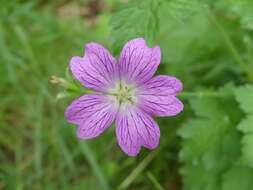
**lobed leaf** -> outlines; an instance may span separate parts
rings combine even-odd
[[[241,121],[237,127],[237,129],[243,133],[243,136],[241,141],[242,149],[242,158],[245,163],[251,166],[253,165],[253,116],[253,86],[248,84],[249,85],[242,86],[236,89],[235,90],[235,97],[239,104],[241,109],[246,113],[246,117],[243,119]]]
[[[253,170],[249,168],[240,166],[234,166],[223,175],[222,190],[251,190],[253,186],[253,180],[252,182],[253,174]]]
[[[178,133],[183,139],[181,152],[180,153],[180,159],[184,164],[180,171],[183,177],[184,190],[222,190],[223,178],[224,171],[230,170],[234,165],[238,163],[240,159],[240,133],[236,130],[236,126],[240,119],[240,109],[238,112],[238,106],[234,98],[230,96],[224,97],[202,97],[194,99],[190,101],[192,107],[196,115],[195,118],[185,123]],[[228,92],[230,88],[226,86],[218,91]]]

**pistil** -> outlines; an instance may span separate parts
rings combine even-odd
[[[135,88],[131,85],[126,84],[122,81],[120,81],[111,91],[110,90],[108,94],[114,96],[119,105],[124,104],[129,104],[129,102],[132,106],[136,101],[135,92]]]

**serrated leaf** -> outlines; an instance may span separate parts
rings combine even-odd
[[[219,119],[218,120],[212,119],[194,119],[187,123],[179,130],[179,134],[185,139],[182,150],[181,151],[181,159],[185,161],[186,162],[190,161],[191,162],[197,160],[201,160],[205,155],[210,153],[215,146],[219,143],[222,134],[223,136],[226,131],[228,126],[228,123]]]
[[[252,132],[253,132],[253,115],[249,115],[247,118],[241,121],[237,128],[241,131],[245,133]]]
[[[216,172],[212,171],[213,170],[208,170],[203,167],[202,164],[195,164],[193,165],[187,165],[180,170],[182,171],[180,171],[184,178],[183,179],[185,185],[183,189],[186,190],[219,190],[220,188],[218,181],[220,179],[216,178]]]
[[[253,166],[253,133],[247,133],[242,139],[241,144],[242,142],[242,149],[243,157],[243,161],[245,161],[248,165]]]
[[[195,112],[197,116],[204,117],[218,117],[223,115],[225,113],[221,113],[225,110],[221,109],[218,109],[221,107],[221,103],[219,99],[215,98],[211,98],[201,97],[201,98],[189,100],[191,101],[191,106]]]
[[[195,119],[188,121],[177,133],[183,138],[182,147],[180,154],[180,158],[184,165],[181,170],[182,175],[183,177],[184,189],[189,190],[221,190],[222,188],[221,183],[224,170],[229,169],[240,159],[240,133],[236,130],[236,126],[241,116],[241,113],[234,98],[230,96],[224,97],[203,97],[194,99],[190,101],[192,107],[196,115]],[[231,86],[229,88],[225,87],[218,91],[230,94]]]
[[[144,0],[146,1],[138,0],[129,1],[127,6],[123,7],[118,11],[114,13],[111,19],[113,44],[114,51],[118,52],[120,48],[126,41],[132,38],[140,37],[144,37],[148,42],[152,42],[156,33],[158,29],[158,19],[156,14],[159,2],[158,0],[154,1],[155,0]]]
[[[240,166],[236,166],[234,167],[233,167],[224,174],[223,177],[222,190],[252,190],[253,184],[253,180],[252,182],[253,176],[253,170],[250,168]]]
[[[234,85],[229,83],[222,88],[216,91],[218,96],[220,93],[220,97],[215,96],[211,97],[208,96],[208,92],[202,91],[203,96],[196,98],[194,98],[190,100],[191,106],[197,116],[201,117],[214,118],[219,118],[225,121],[231,119],[229,120],[234,120],[234,122],[236,122],[240,120],[241,113],[240,112],[237,108],[237,104],[234,100],[233,93],[235,88]],[[229,119],[228,115],[232,115]],[[206,93],[207,95],[206,97],[205,95]],[[235,109],[230,109],[233,108]]]
[[[252,113],[253,115],[253,85],[248,85],[250,84],[243,86],[236,89],[235,92],[236,99],[240,104],[241,109],[247,113]]]
[[[167,0],[163,1],[163,2],[167,9],[169,14],[173,17],[179,20],[183,20],[191,15],[192,15],[198,11],[200,7],[199,6],[200,2],[197,0],[190,0],[192,1],[186,0]]]
[[[112,33],[113,47],[115,52],[118,53],[123,44],[128,40],[132,38],[140,37],[144,37],[150,45],[154,43],[156,37],[160,29],[160,25],[166,25],[171,20],[183,20],[191,15],[195,14],[199,8],[200,0],[191,0],[193,1],[185,0],[130,0],[127,4],[113,14],[111,18]]]
[[[241,141],[242,147],[242,159],[244,163],[252,167],[253,163],[253,86],[248,84],[248,85],[243,86],[236,89],[235,90],[235,95],[236,99],[240,105],[241,109],[247,114],[246,118],[241,121],[238,126],[237,125],[238,130],[242,131],[244,135],[243,136]]]

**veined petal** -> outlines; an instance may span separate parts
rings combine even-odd
[[[140,87],[139,88],[137,94],[139,102],[139,107],[149,114],[156,116],[172,116],[176,115],[183,110],[183,105],[181,101],[176,97],[176,94],[182,90],[183,86],[181,82],[177,79],[175,77],[165,76],[160,75],[153,78],[149,81]]]
[[[99,135],[106,129],[111,125],[115,118],[117,112],[117,108],[115,107],[114,106],[113,102],[105,96],[101,95],[90,94],[88,95],[84,95],[77,99],[72,102],[68,107],[65,112],[65,115],[67,119],[70,123],[73,123],[78,125],[77,136],[82,139],[86,139],[93,138]]]
[[[156,71],[161,59],[161,52],[159,47],[157,46],[150,48],[146,45],[145,40],[141,38],[137,38],[126,43],[122,50],[119,60],[119,70],[121,78],[127,82],[128,83],[132,83],[141,84],[147,81],[153,76]]]
[[[163,75],[159,75],[154,77],[140,87],[139,88],[142,94],[157,94],[158,92],[159,96],[162,96],[175,95],[180,92],[183,88],[183,86],[182,82],[175,77]]]
[[[118,74],[118,70],[115,58],[102,46],[96,43],[88,43],[85,49],[85,53],[84,57],[80,57],[76,56],[71,59],[70,64],[70,68],[72,72],[76,79],[80,81],[85,87],[98,91],[102,92],[104,91],[109,87],[113,86],[114,84],[114,80],[117,78]]]
[[[141,146],[143,146],[149,149],[153,149],[157,147],[159,143],[160,133],[159,127],[158,126],[156,122],[147,114],[136,108],[127,108],[125,109],[120,111],[117,116],[116,119],[116,132],[118,143],[121,148],[124,152],[130,156],[135,156],[139,153]]]

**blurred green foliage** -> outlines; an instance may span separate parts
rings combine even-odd
[[[0,7],[0,160],[0,189],[41,189],[92,190],[96,189],[107,190],[122,189],[163,190],[252,190],[253,165],[253,110],[253,2],[249,0],[138,0],[121,1],[117,0],[75,0],[71,1],[61,0],[47,1],[37,0],[0,0]],[[95,41],[105,45],[117,56],[124,43],[130,38],[145,37],[150,46],[157,44],[162,48],[163,58],[158,73],[173,75],[184,81],[184,91],[180,96],[185,105],[184,112],[174,118],[157,118],[161,131],[161,140],[159,148],[153,151],[142,150],[141,154],[134,158],[127,157],[117,146],[113,126],[101,136],[90,141],[77,141],[75,134],[75,126],[69,125],[64,117],[64,108],[80,91],[64,91],[59,87],[50,83],[51,76],[65,77],[65,72],[71,57],[75,55],[82,55],[85,43]],[[78,88],[78,83],[67,76],[66,80]],[[70,95],[65,99],[58,99]]]

